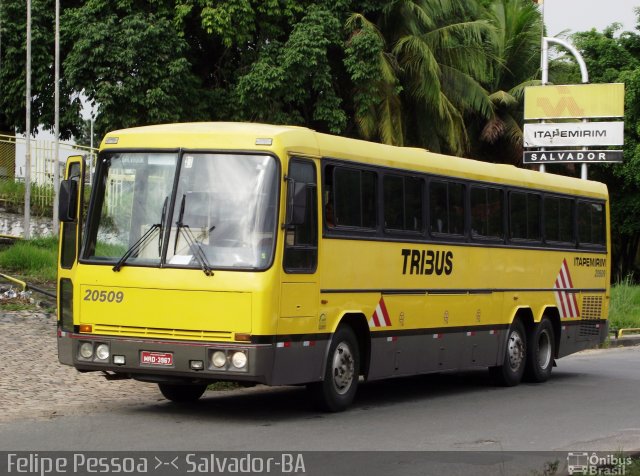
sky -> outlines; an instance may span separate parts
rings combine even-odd
[[[570,30],[569,33],[589,30],[595,27],[599,32],[614,22],[622,23],[624,31],[635,31],[636,22],[635,7],[640,7],[640,0],[544,0],[544,15],[548,36],[554,36],[565,30]]]

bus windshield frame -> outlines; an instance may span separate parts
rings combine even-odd
[[[280,189],[280,162],[275,155],[264,152],[160,150],[115,150],[103,151],[99,157],[90,201],[80,263],[110,265],[118,272],[123,266],[202,269],[208,274],[213,270],[261,271],[271,267],[274,259],[277,231]]]

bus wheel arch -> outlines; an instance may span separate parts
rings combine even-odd
[[[349,313],[342,316],[329,342],[323,365],[322,380],[307,384],[307,388],[315,405],[324,411],[335,412],[343,411],[353,402],[357,389],[360,375],[367,372],[370,352],[369,332],[365,317],[359,313]]]

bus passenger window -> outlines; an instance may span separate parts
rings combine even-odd
[[[448,182],[432,181],[429,188],[430,220],[430,231],[437,234],[463,235],[465,223],[465,204],[464,206],[465,187],[463,184]]]
[[[539,241],[541,239],[540,228],[540,215],[541,199],[540,195],[532,193],[511,192],[509,196],[509,235],[511,239],[522,239]]]
[[[580,244],[602,245],[606,244],[604,224],[605,222],[604,211],[604,207],[601,203],[583,202],[578,203],[577,213],[578,229],[578,239]]]
[[[383,182],[384,206],[384,225],[386,230],[398,230],[418,232],[422,231],[422,180],[414,177],[406,177],[391,175],[385,175]]]
[[[340,227],[375,228],[377,223],[376,215],[377,211],[376,200],[376,186],[377,178],[375,173],[344,167],[327,167],[327,176],[333,169],[333,183],[334,189],[333,197],[334,201],[333,206],[335,225]]]
[[[547,241],[571,243],[574,242],[573,223],[573,203],[571,199],[556,197],[545,197],[544,202],[544,220],[545,240]]]
[[[478,187],[471,187],[471,228],[473,237],[488,238],[503,238],[503,222],[502,191],[496,188]]]
[[[403,177],[387,175],[383,180],[384,212],[384,225],[385,229],[389,229],[400,230],[404,229],[404,188]]]

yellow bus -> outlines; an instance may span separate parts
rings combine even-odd
[[[101,145],[88,207],[82,204],[85,165],[81,157],[70,158],[60,192],[61,237],[58,288],[58,360],[81,371],[101,371],[108,379],[128,378],[157,383],[165,398],[178,402],[196,401],[213,381],[231,381],[245,384],[306,385],[316,403],[330,411],[340,411],[352,404],[359,381],[485,366],[500,384],[512,387],[524,378],[538,383],[547,380],[558,358],[604,342],[608,328],[610,258],[608,193],[604,184],[431,153],[422,149],[394,147],[319,133],[302,127],[239,123],[196,123],[141,127],[107,133]]]

